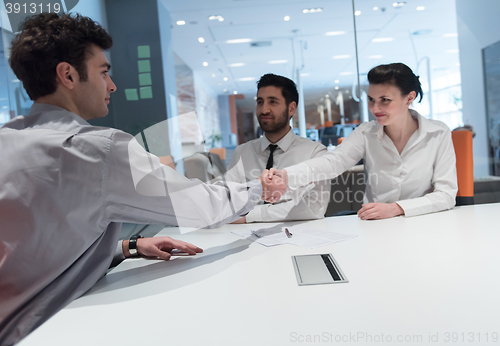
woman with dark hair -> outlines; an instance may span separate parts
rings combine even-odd
[[[271,169],[270,174],[276,174],[288,180],[289,188],[294,189],[321,180],[333,178],[351,167],[364,158],[366,177],[366,187],[363,207],[357,212],[361,220],[390,218],[399,215],[412,216],[449,209],[454,206],[457,188],[455,156],[450,129],[440,121],[426,119],[409,107],[418,96],[422,99],[423,94],[419,80],[407,65],[400,63],[376,66],[368,72],[369,89],[368,93],[369,109],[377,120],[361,124],[334,151],[326,153],[322,156],[282,170]]]

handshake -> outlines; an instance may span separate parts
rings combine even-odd
[[[279,170],[272,168],[269,170],[264,170],[261,175],[258,179],[262,184],[263,189],[262,196],[263,200],[270,203],[274,203],[278,201],[283,195],[287,189],[288,178],[287,173],[285,169]]]

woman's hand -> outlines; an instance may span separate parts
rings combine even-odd
[[[376,220],[389,218],[394,217],[400,215],[404,215],[404,210],[396,203],[369,203],[367,204],[363,204],[361,209],[357,213],[359,218],[362,220]]]

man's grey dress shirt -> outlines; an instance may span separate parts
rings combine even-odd
[[[238,219],[254,207],[262,193],[262,186],[257,180],[244,184],[228,184],[206,185],[195,179],[189,180],[169,167],[160,165],[158,158],[145,152],[131,135],[115,129],[92,126],[75,114],[51,105],[34,103],[29,115],[15,118],[0,129],[0,345],[10,345],[17,342],[67,304],[87,291],[106,271],[114,255],[122,222],[141,223],[160,223],[193,227],[213,227]]]

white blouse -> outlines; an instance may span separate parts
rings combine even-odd
[[[353,166],[363,158],[365,162],[366,178],[365,203],[376,202],[391,203],[396,202],[404,211],[406,216],[411,216],[451,209],[455,204],[455,197],[457,192],[456,159],[450,131],[447,125],[439,121],[426,119],[415,111],[410,110],[411,116],[417,119],[419,126],[410,138],[400,155],[393,142],[385,133],[383,127],[376,121],[362,124],[351,133],[334,151],[326,152],[323,156],[286,168],[289,180],[289,188],[294,189],[318,181],[334,178]]]

